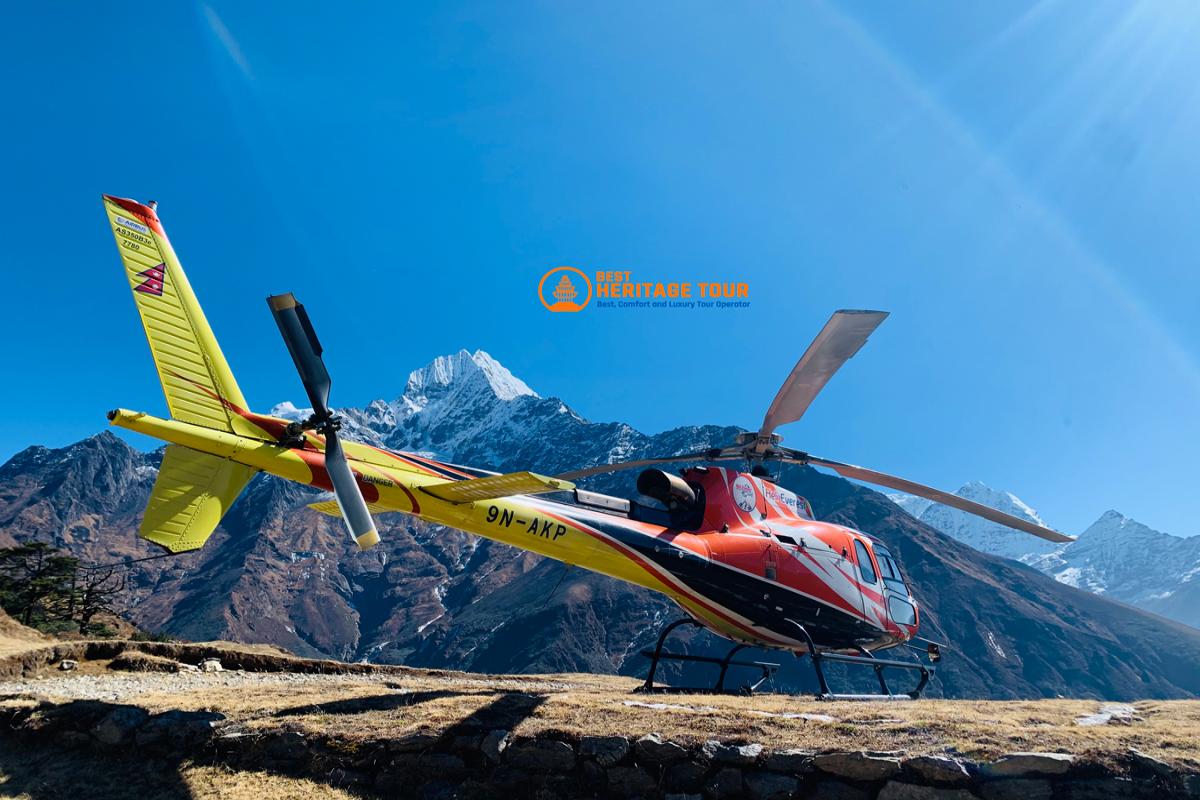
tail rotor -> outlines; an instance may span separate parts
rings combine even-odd
[[[294,362],[314,412],[308,419],[289,426],[289,433],[299,436],[305,430],[313,430],[325,438],[325,464],[338,506],[351,536],[362,551],[379,543],[380,538],[366,502],[353,475],[337,433],[341,425],[340,419],[329,409],[330,377],[321,357],[323,350],[304,308],[291,293],[268,297],[268,304]]]

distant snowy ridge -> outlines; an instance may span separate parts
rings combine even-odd
[[[1113,510],[1107,511],[1073,542],[1059,545],[1031,537],[965,513],[909,495],[893,494],[887,496],[913,517],[978,550],[1025,563],[1066,584],[1126,602],[1200,628],[1200,536],[1184,538],[1154,530]],[[1046,524],[1034,509],[1009,492],[994,490],[979,482],[971,482],[954,493],[1042,525]]]

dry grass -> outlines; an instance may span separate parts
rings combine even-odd
[[[397,739],[420,733],[439,734],[456,729],[506,728],[523,737],[554,731],[572,736],[658,732],[679,742],[697,743],[709,739],[762,743],[768,747],[815,750],[899,750],[912,755],[953,750],[983,759],[1014,751],[1064,751],[1111,763],[1133,747],[1174,764],[1200,766],[1200,701],[1147,701],[1138,703],[1133,723],[1080,727],[1075,718],[1098,711],[1100,702],[1072,700],[1012,701],[962,701],[928,700],[910,703],[829,703],[791,696],[633,695],[634,680],[616,677],[575,675],[512,677],[443,674],[437,677],[396,677],[385,682],[343,676],[297,685],[244,686],[191,693],[142,694],[137,703],[157,711],[173,708],[218,710],[256,730],[285,727],[349,743]]]
[[[292,682],[286,675],[228,678],[180,674],[167,684],[153,682],[168,676],[146,677],[133,702],[154,712],[173,709],[218,711],[255,730],[296,729],[354,747],[361,743],[458,730],[505,728],[522,737],[554,732],[570,736],[614,734],[632,736],[655,731],[679,742],[696,743],[709,739],[759,742],[769,747],[814,750],[897,750],[912,755],[953,750],[981,759],[1026,750],[1073,752],[1100,762],[1114,763],[1132,747],[1176,765],[1200,769],[1200,701],[1139,701],[1133,723],[1083,727],[1074,721],[1101,708],[1099,702],[1074,700],[1008,701],[960,701],[930,700],[902,703],[821,703],[806,697],[763,695],[750,698],[713,695],[633,695],[637,680],[593,675],[495,676],[410,670],[371,676],[304,676]],[[50,671],[39,679],[25,682],[30,692],[43,693],[64,675]],[[100,662],[81,664],[81,674],[108,672]]]
[[[357,796],[313,780],[252,771],[235,771],[219,766],[202,766],[185,762],[177,767],[158,762],[99,756],[80,749],[12,746],[7,742],[0,750],[0,797],[27,800],[49,797],[85,797],[97,800],[126,800],[131,797],[212,800],[219,798],[238,800],[325,798],[349,800]]]

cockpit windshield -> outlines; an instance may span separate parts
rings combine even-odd
[[[881,574],[885,582],[890,588],[907,594],[907,588],[898,565],[886,547],[876,542],[873,548],[880,568]]]

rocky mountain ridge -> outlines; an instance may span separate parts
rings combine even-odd
[[[944,506],[931,504],[920,498],[896,494],[888,497],[915,518],[982,552],[1016,560],[1029,565],[1067,585],[1116,599],[1200,629],[1200,537],[1180,537],[1154,530],[1114,510],[1107,511],[1073,542],[1060,545],[1013,533],[1003,527]],[[1041,524],[1046,524],[1030,506],[1009,492],[994,490],[978,482],[969,483],[955,493]]]
[[[642,672],[646,663],[637,654],[679,610],[658,595],[463,533],[389,513],[378,518],[383,544],[363,554],[350,547],[339,522],[306,509],[315,491],[263,475],[255,478],[205,547],[197,552],[133,565],[128,615],[141,626],[197,640],[221,639],[276,644],[302,655],[496,672]],[[914,583],[924,614],[923,634],[951,645],[930,691],[949,696],[1000,697],[1074,695],[1115,698],[1200,695],[1200,633],[1056,582],[1023,565],[977,552],[903,513],[880,494],[807,468],[786,470],[780,481],[810,499],[819,516],[869,531],[887,541]],[[400,399],[344,411],[352,437],[502,471],[533,468],[550,473],[620,458],[684,452],[730,440],[737,428],[698,425],[648,436],[622,423],[590,423],[557,398],[542,398],[485,355],[461,351],[412,374]],[[158,550],[134,535],[157,469],[158,454],[141,454],[107,432],[59,450],[31,447],[0,467],[0,545],[31,539],[51,542],[94,564],[154,555]],[[778,652],[761,657],[783,662],[775,688],[812,688],[808,667]],[[723,652],[729,644],[706,635],[681,635],[681,646],[694,652]],[[606,492],[627,489],[633,475],[609,475],[593,486]]]

